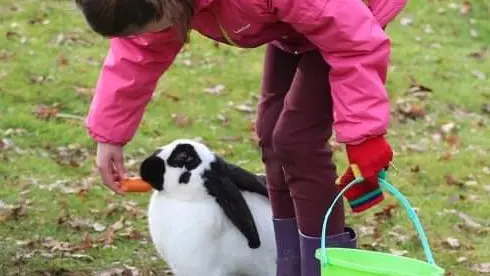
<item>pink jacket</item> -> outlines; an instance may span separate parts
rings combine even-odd
[[[219,25],[233,42],[240,47],[255,47],[271,42],[287,51],[299,53],[314,48],[318,48],[331,67],[329,78],[331,85],[335,118],[334,129],[338,142],[351,144],[360,143],[367,137],[386,133],[389,121],[390,106],[385,84],[390,53],[390,42],[382,27],[392,20],[405,5],[406,0],[372,0],[369,10],[360,0],[198,0],[192,29],[214,40],[228,43]],[[160,77],[170,66],[183,45],[179,42],[173,28],[162,31],[128,38],[114,38],[110,40],[110,48],[103,65],[86,122],[90,134],[96,141],[115,144],[124,145],[132,139],[141,121],[144,112]]]

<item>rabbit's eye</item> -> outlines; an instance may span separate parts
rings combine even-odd
[[[169,157],[167,161],[170,167],[177,167],[181,168],[184,167],[188,170],[192,170],[196,168],[201,162],[200,158],[192,145],[184,144],[179,144],[174,150]]]
[[[175,160],[179,162],[191,162],[195,159],[194,158],[193,156],[186,153],[187,152],[181,152],[183,153],[179,153],[176,157]]]

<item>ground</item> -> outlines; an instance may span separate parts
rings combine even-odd
[[[2,35],[0,55],[0,246],[0,275],[112,275],[137,275],[166,275],[164,262],[158,258],[148,238],[145,214],[149,194],[134,194],[119,198],[102,187],[94,166],[95,143],[88,137],[83,124],[100,66],[108,46],[107,41],[90,32],[71,1],[0,0],[0,28]],[[395,163],[397,170],[390,173],[390,181],[403,192],[416,209],[428,236],[437,263],[447,270],[447,275],[473,275],[490,273],[490,242],[488,238],[490,210],[488,200],[490,193],[490,91],[489,78],[490,4],[485,0],[455,1],[437,0],[412,0],[406,9],[387,29],[393,44],[392,63],[387,84],[392,102],[393,117],[388,136],[396,152]],[[172,68],[161,80],[136,137],[126,148],[126,162],[130,172],[136,173],[140,161],[158,146],[177,138],[200,138],[228,159],[254,171],[263,170],[252,128],[260,82],[263,48],[244,50],[215,44],[193,32],[192,42],[179,56]],[[381,206],[362,214],[347,213],[348,221],[359,231],[362,248],[424,259],[420,243],[403,209],[389,197]],[[345,151],[333,142],[339,172],[345,168]]]

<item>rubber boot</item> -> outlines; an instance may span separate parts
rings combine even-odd
[[[300,253],[299,234],[297,224],[295,218],[279,219],[274,218],[273,220],[277,252],[277,261],[276,259],[277,269],[276,276],[300,276]]]
[[[300,242],[301,264],[301,274],[297,275],[306,276],[320,276],[320,265],[319,261],[315,257],[315,252],[321,245],[321,237],[311,237],[304,235],[300,232]],[[352,248],[357,248],[357,239],[356,234],[354,230],[350,228],[346,228],[344,233],[328,236],[327,235],[326,243],[327,247]]]

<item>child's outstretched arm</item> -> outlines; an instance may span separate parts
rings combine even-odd
[[[97,142],[123,145],[132,139],[141,121],[146,106],[150,100],[158,81],[161,76],[170,66],[183,45],[172,28],[158,33],[151,33],[125,38],[110,38],[110,48],[102,67],[96,89],[86,121],[86,125],[91,135]]]

